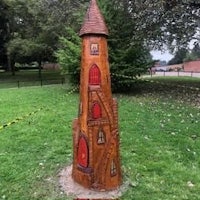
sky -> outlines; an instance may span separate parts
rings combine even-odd
[[[170,60],[174,57],[173,55],[168,52],[170,51],[165,50],[165,52],[163,52],[156,50],[154,50],[150,52],[153,57],[154,60],[160,60],[164,61],[164,60],[168,62]],[[188,48],[191,49],[194,47],[194,42],[197,40],[191,40],[189,44]]]
[[[153,51],[151,51],[151,55],[152,55],[154,60],[164,60],[168,62],[168,61],[174,57],[174,56],[167,51],[163,52],[155,50]]]

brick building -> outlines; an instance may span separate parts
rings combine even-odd
[[[183,68],[185,72],[200,72],[200,60],[195,60],[197,61],[192,61],[186,62],[184,63]]]

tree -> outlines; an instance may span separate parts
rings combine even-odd
[[[14,67],[16,62],[24,64],[24,62],[29,63],[34,61],[38,62],[39,70],[39,76],[41,73],[41,63],[45,61],[55,61],[54,52],[55,47],[56,48],[57,44],[58,36],[56,36],[55,30],[52,32],[51,27],[46,25],[46,19],[48,19],[47,13],[40,7],[42,1],[38,0],[34,1],[32,0],[28,1],[22,0],[17,1],[15,0],[8,0],[9,8],[9,29],[9,41],[7,45],[7,53],[9,56],[13,76],[15,71]],[[50,25],[53,26],[53,24]]]
[[[183,63],[185,58],[186,58],[187,54],[188,54],[188,50],[184,48],[179,49],[177,52],[176,52],[174,57],[168,62],[168,65],[179,64]]]
[[[42,61],[49,60],[49,55],[51,56],[52,53],[50,49],[48,53],[48,48],[46,44],[44,43],[39,43],[39,41],[28,39],[14,38],[16,39],[11,40],[9,43],[7,51],[11,57],[14,63],[25,64],[29,64],[33,62],[37,62],[38,63],[39,71],[39,76],[41,76],[41,69]]]
[[[68,28],[66,29],[67,37],[60,37],[60,47],[56,52],[55,54],[57,58],[60,65],[61,65],[62,73],[65,74],[71,75],[71,81],[73,84],[77,84],[79,82],[80,66],[81,51],[80,47],[81,45],[81,41],[79,37],[75,31],[71,28]]]
[[[12,65],[13,73],[14,71],[14,64],[16,61],[20,63],[24,62],[29,63],[33,61],[37,61],[40,67],[42,62],[56,62],[55,53],[58,47],[59,37],[66,35],[65,31],[71,22],[72,23],[77,24],[73,22],[73,18],[75,17],[73,13],[74,9],[81,5],[79,1],[73,2],[69,0],[62,0],[58,1],[52,0],[28,0],[30,1],[22,0],[7,0],[9,5],[9,9],[10,17],[9,15],[10,38],[9,42],[7,46],[8,52]],[[42,70],[39,68],[39,72]]]
[[[2,0],[0,2],[0,65],[7,65],[7,61],[6,48],[6,44],[8,40],[8,26],[7,28],[8,20],[8,5]]]
[[[111,66],[111,71],[114,76],[112,81],[114,89],[125,88],[129,85],[131,86],[131,83],[119,82],[119,80],[122,81],[122,77],[128,76],[132,76],[134,77],[147,71],[147,69],[150,65],[151,61],[149,50],[145,45],[143,40],[138,41],[134,41],[133,36],[134,29],[135,25],[133,21],[129,21],[130,14],[127,7],[123,4],[118,6],[117,5],[113,7],[113,1],[101,0],[99,3],[107,24],[109,28],[109,37],[108,41],[109,45],[109,58]],[[78,34],[74,31],[68,29],[66,40],[62,36],[61,41],[62,45],[61,45],[59,50],[56,54],[60,63],[69,72],[76,71],[79,69],[80,53],[80,40],[76,39]],[[75,15],[81,16],[82,14],[77,9],[77,14],[75,11]],[[77,72],[71,80],[77,80]],[[74,30],[78,27],[75,25]],[[81,23],[78,20],[77,24]],[[80,25],[78,28],[80,29]]]
[[[189,51],[184,59],[184,62],[198,60],[196,59],[200,59],[200,47],[198,43],[195,43],[193,48],[190,53]]]
[[[197,1],[193,0],[185,0],[181,1],[177,0],[153,0],[155,1],[146,0],[142,1],[138,0],[97,0],[106,19],[110,32],[109,38],[111,71],[114,73],[119,72],[123,75],[127,74],[131,71],[134,76],[141,73],[146,69],[151,61],[149,50],[153,48],[161,49],[166,45],[171,48],[171,51],[176,52],[183,47],[185,48],[190,40],[195,38],[197,42],[200,41],[196,32],[198,26],[200,7]],[[9,10],[9,18],[8,29],[10,26],[8,49],[12,56],[11,60],[14,64],[14,58],[23,61],[37,59],[36,62],[55,61],[55,53],[59,46],[59,37],[68,37],[65,27],[71,27],[77,34],[80,27],[87,6],[90,0],[58,0],[6,0]],[[31,50],[27,51],[28,44]],[[14,49],[15,44],[20,45]],[[22,54],[19,52],[26,52],[27,54]],[[18,44],[20,40],[22,44]],[[26,48],[23,44],[27,44]],[[18,53],[22,55],[17,56]],[[63,43],[67,42],[63,40]]]
[[[147,71],[147,69],[152,65],[152,59],[150,55],[148,47],[146,46],[143,38],[134,37],[136,25],[134,21],[130,20],[132,16],[129,9],[129,1],[121,1],[121,3],[113,5],[114,1],[100,1],[100,5],[103,9],[104,15],[109,28],[110,34],[108,39],[110,60],[112,77],[112,88],[115,90],[127,90],[133,86],[134,83],[131,79],[127,80],[127,77],[133,77],[135,80],[137,76]]]
[[[191,52],[198,60],[200,57],[200,47],[199,43],[195,43],[193,48]]]
[[[178,48],[186,47],[191,40],[192,39],[196,39],[199,43],[200,38],[196,38],[195,35],[198,28],[200,8],[200,6],[193,6],[194,0],[181,1],[177,0],[156,0],[154,1],[147,0],[143,1],[131,1],[130,5],[130,9],[132,14],[132,19],[136,22],[137,26],[137,32],[136,30],[137,37],[143,37],[150,46],[157,48],[161,48],[166,44],[171,50],[176,52]]]

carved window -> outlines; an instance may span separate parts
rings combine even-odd
[[[104,144],[106,141],[105,134],[102,129],[100,129],[98,135],[97,143],[100,144]]]
[[[116,176],[117,172],[117,170],[116,165],[114,160],[112,160],[111,165],[111,169],[110,167],[111,172],[111,176]]]
[[[78,144],[78,154],[77,158],[78,160],[78,164],[82,167],[87,168],[88,166],[89,157],[88,152],[88,147],[87,142],[84,136],[80,136],[80,138]]]
[[[92,107],[92,117],[93,119],[97,119],[101,118],[102,114],[101,106],[100,106],[98,102],[95,102]]]
[[[101,81],[101,74],[99,68],[95,63],[90,69],[89,74],[89,84],[92,85],[100,85]]]
[[[92,43],[90,46],[90,54],[93,55],[99,55],[99,45],[96,43]]]

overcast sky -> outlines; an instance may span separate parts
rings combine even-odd
[[[151,51],[151,55],[153,56],[153,59],[158,60],[164,60],[168,62],[172,57],[173,59],[173,55],[172,55],[167,51],[163,52],[159,51],[155,50],[157,51]]]

